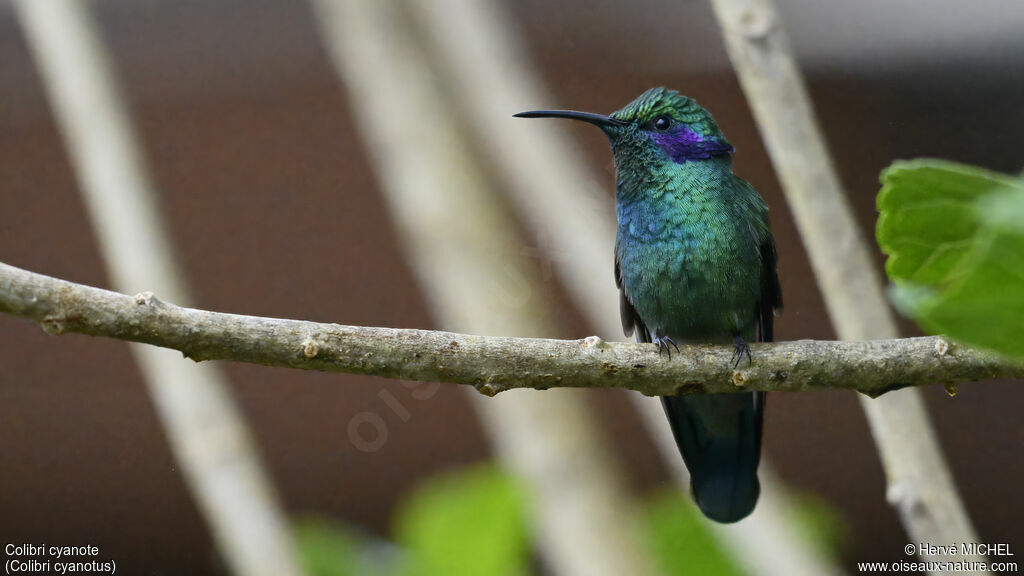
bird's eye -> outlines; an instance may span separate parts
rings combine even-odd
[[[669,129],[672,125],[672,120],[669,116],[665,115],[659,115],[652,121],[652,125],[655,130],[660,131],[665,131]]]

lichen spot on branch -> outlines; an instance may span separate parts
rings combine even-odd
[[[136,305],[143,306],[155,306],[163,303],[155,296],[153,292],[147,291],[136,294],[134,298]]]
[[[311,337],[307,337],[302,343],[302,347],[303,355],[307,358],[314,358],[318,355],[319,351],[319,346]]]
[[[742,371],[738,370],[734,370],[732,376],[732,382],[735,387],[740,388],[745,387],[747,382],[747,377]]]

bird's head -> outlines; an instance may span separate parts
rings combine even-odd
[[[541,110],[518,113],[515,117],[553,117],[574,119],[597,125],[609,137],[617,164],[621,167],[624,162],[645,162],[666,161],[681,163],[730,154],[734,149],[721,132],[710,114],[694,100],[664,87],[651,88],[624,107],[608,116],[574,111]]]

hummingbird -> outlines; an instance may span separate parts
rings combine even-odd
[[[732,158],[735,148],[727,141],[709,112],[691,98],[662,87],[652,88],[611,115],[562,110],[535,110],[514,115],[525,118],[565,118],[594,124],[608,136],[616,166],[616,194],[617,235],[614,257],[614,277],[619,290],[619,306],[623,332],[643,343],[652,343],[669,356],[678,343],[733,344],[733,368],[742,360],[752,361],[748,342],[772,340],[773,318],[782,308],[774,241],[770,231],[767,204],[748,182],[733,174]],[[751,513],[761,492],[756,473],[760,458],[765,398],[764,392],[740,392],[731,394],[666,396],[661,399],[675,440],[690,473],[693,498],[705,516],[722,523],[737,522]]]

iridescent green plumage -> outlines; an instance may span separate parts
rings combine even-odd
[[[691,130],[705,137],[724,138],[712,116],[693,99],[662,87],[650,89],[621,109],[611,114],[611,118],[643,125],[660,115],[667,115],[677,122],[686,126]]]
[[[775,251],[765,203],[752,187],[732,173],[731,147],[708,112],[691,99],[664,88],[654,88],[608,117],[571,112],[541,111],[521,114],[528,117],[551,116],[581,119],[599,126],[609,137],[617,168],[616,203],[618,226],[615,254],[615,278],[620,290],[620,310],[624,331],[642,342],[655,342],[665,351],[676,342],[737,343],[737,354],[743,354],[747,341],[772,339],[772,314],[782,306],[775,266]],[[756,471],[759,460],[764,395],[757,392],[716,396],[682,396],[663,399],[672,430],[691,473],[694,497],[706,515],[721,522],[735,522],[751,512],[759,494]]]

